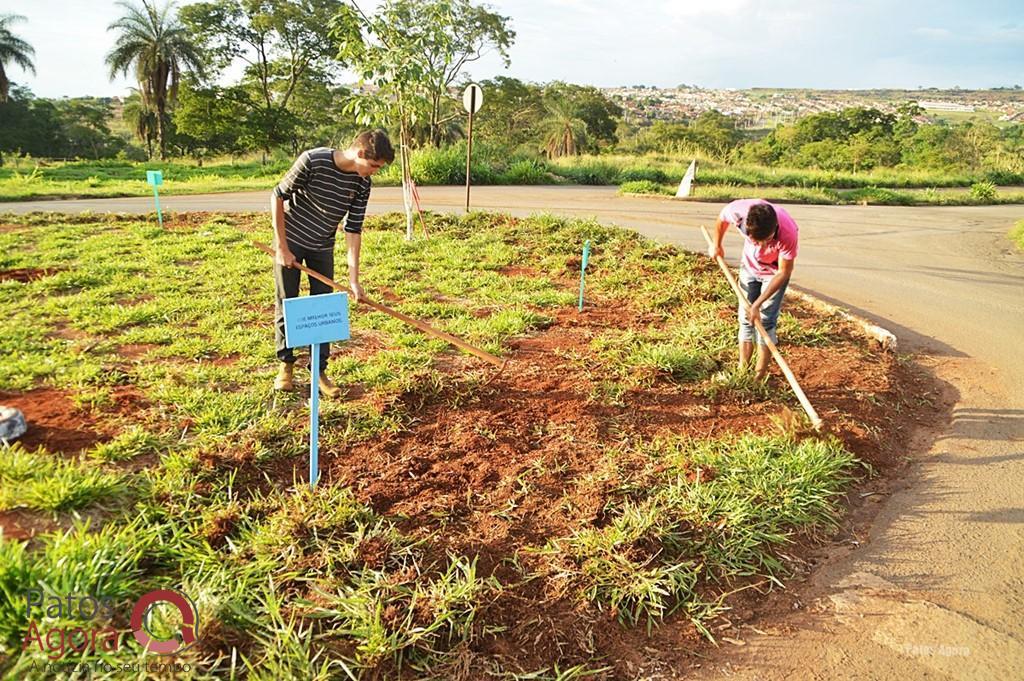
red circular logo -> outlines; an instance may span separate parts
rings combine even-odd
[[[169,589],[160,589],[146,593],[136,603],[132,612],[130,622],[135,638],[145,651],[166,655],[183,651],[198,641],[198,612],[191,600],[183,594]],[[177,608],[182,618],[182,624],[178,633],[170,639],[160,639],[154,636],[147,626],[150,613],[158,603],[169,603]]]

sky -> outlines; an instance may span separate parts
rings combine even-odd
[[[1024,0],[983,0],[954,2],[940,0],[713,0],[493,0],[484,4],[510,19],[517,38],[510,51],[511,65],[507,70],[494,54],[468,67],[476,80],[504,75],[535,82],[558,80],[607,87],[639,84],[669,87],[685,84],[711,88],[786,87],[843,89],[940,87],[983,88],[1024,84]],[[40,96],[125,95],[132,83],[121,77],[110,80],[103,60],[114,40],[105,28],[119,16],[120,8],[111,0],[0,0],[0,13],[24,14],[28,20],[11,28],[36,48],[34,76],[8,64],[9,77]],[[363,8],[372,12],[374,0],[359,0]]]

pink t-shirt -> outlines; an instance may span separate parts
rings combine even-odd
[[[779,228],[776,238],[760,247],[745,235],[746,217],[751,206],[768,202],[761,199],[744,199],[734,201],[725,206],[720,213],[719,220],[724,221],[736,227],[744,238],[744,247],[742,257],[742,265],[748,272],[761,281],[769,280],[778,272],[778,260],[796,260],[798,245],[798,226],[788,212],[779,206],[772,204],[777,216]]]

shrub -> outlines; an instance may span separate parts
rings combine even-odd
[[[997,189],[994,183],[987,181],[981,181],[971,185],[969,194],[972,199],[981,202],[991,202],[995,200],[997,196]]]
[[[523,185],[529,185],[544,184],[550,181],[547,168],[543,162],[535,160],[524,159],[513,162],[509,167],[499,178],[502,184]]]
[[[555,172],[579,184],[590,185],[608,185],[617,183],[619,176],[619,170],[615,165],[603,162],[585,162],[567,166],[560,166],[556,168]]]
[[[642,167],[630,167],[623,170],[619,175],[619,182],[623,183],[628,182],[645,180],[654,183],[664,184],[669,181],[667,174],[662,170],[656,168]]]
[[[624,182],[619,186],[619,192],[623,194],[654,194],[671,195],[672,193],[668,187],[649,180],[632,181]]]

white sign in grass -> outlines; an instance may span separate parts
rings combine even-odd
[[[675,198],[685,198],[690,196],[692,183],[695,177],[696,171],[696,160],[694,159],[689,166],[679,186]]]

